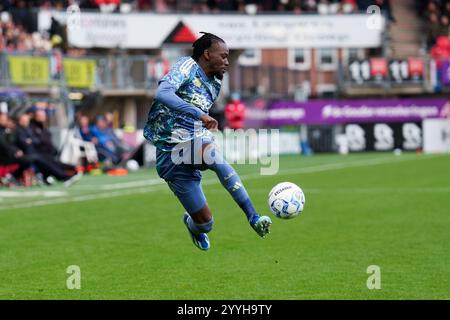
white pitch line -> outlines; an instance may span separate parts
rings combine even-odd
[[[93,194],[87,195],[77,196],[70,198],[61,198],[49,200],[40,200],[28,203],[22,204],[12,205],[5,208],[0,208],[0,211],[4,210],[13,209],[18,209],[36,207],[57,204],[72,203],[77,202],[81,202],[100,199],[115,197],[127,195],[132,195],[150,192],[155,190],[150,189],[146,188],[141,188],[139,189],[135,189],[116,191],[104,193]]]
[[[24,192],[16,191],[0,191],[0,197],[8,198],[27,197],[59,197],[66,196],[68,192],[62,191],[22,191]]]
[[[114,190],[126,188],[131,188],[144,186],[148,186],[164,184],[165,183],[163,179],[157,178],[159,179],[153,179],[141,181],[135,181],[125,182],[110,184],[103,185],[98,188],[98,189],[107,190]]]
[[[162,191],[159,187],[164,186],[165,189],[165,182],[155,183],[146,187],[133,188],[131,182],[127,182],[128,188],[132,190],[123,190],[78,196],[63,198],[35,201],[2,207],[0,207],[0,211],[6,210],[27,208],[57,204],[79,202],[108,198],[145,193],[156,191]],[[334,164],[329,164],[300,168],[296,168],[280,171],[276,176],[285,175],[290,175],[296,173],[311,173],[345,169],[356,167],[377,165],[415,160],[430,159],[440,156],[438,155],[432,156],[417,158],[386,158],[365,160],[342,163]],[[241,176],[243,181],[257,178],[272,177],[274,176],[263,176],[259,174],[250,174]],[[209,179],[202,182],[203,185],[210,185],[220,183],[218,179]],[[143,181],[137,181],[138,185]]]
[[[285,169],[275,175],[280,175],[296,173],[310,173],[333,170],[334,169],[344,169],[350,167],[364,166],[368,164],[380,164],[386,160],[389,163],[397,161],[415,160],[417,158],[403,159],[396,159],[392,162],[392,157],[389,158],[373,159],[354,161],[349,163],[328,164],[313,166],[298,168]],[[90,188],[94,190],[113,190],[157,185],[163,185],[166,183],[161,178],[134,181],[113,183],[111,184],[105,184],[100,186],[96,185],[76,185],[75,188],[79,189]],[[257,173],[248,174],[240,175],[241,179],[251,179],[265,177]],[[203,180],[203,184],[210,184],[207,180]],[[210,180],[214,183],[218,180]]]

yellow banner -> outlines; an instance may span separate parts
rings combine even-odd
[[[96,83],[96,64],[95,60],[90,60],[86,59],[82,60],[76,59],[64,59],[63,62],[64,71],[65,75],[66,85],[71,88],[94,88]]]
[[[49,81],[49,59],[45,57],[21,56],[9,56],[8,58],[10,75],[12,84],[21,85],[48,85]]]

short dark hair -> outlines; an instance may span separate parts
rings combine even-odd
[[[200,38],[195,41],[192,46],[193,48],[193,53],[192,57],[195,61],[199,61],[198,60],[205,50],[211,47],[213,43],[220,42],[225,43],[225,41],[219,37],[213,34],[205,32],[199,32],[203,34]]]

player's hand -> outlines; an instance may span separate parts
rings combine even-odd
[[[218,124],[217,120],[216,120],[210,116],[205,114],[200,119],[203,123],[207,129],[214,131],[218,130]]]

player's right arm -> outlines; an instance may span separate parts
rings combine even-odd
[[[192,79],[190,78],[195,75],[195,62],[192,58],[188,57],[179,60],[171,69],[168,74],[161,79],[155,96],[155,100],[159,101],[171,109],[183,113],[189,114],[196,119],[201,120],[207,129],[213,130],[217,130],[218,126],[218,122],[213,118],[199,108],[192,105],[179,97],[176,93],[179,88]]]
[[[194,75],[197,63],[190,57],[186,57],[181,59],[180,59],[160,81],[155,97],[156,100],[162,103],[171,109],[181,113],[185,113],[190,115],[199,120],[202,116],[207,114],[205,112],[182,99],[176,93],[180,87],[189,82]]]
[[[210,116],[206,114],[204,114],[200,119],[203,123],[207,129],[212,130],[214,131],[218,129],[218,124],[217,120],[216,120]]]
[[[193,106],[182,99],[176,94],[176,87],[175,87],[167,81],[162,80],[157,90],[155,97],[156,100],[159,101],[173,110],[183,113],[189,114],[195,118],[202,121],[206,128],[212,130],[218,130],[218,122],[213,118],[198,108]]]
[[[188,114],[192,116],[197,119],[200,119],[203,115],[207,115],[202,110],[188,103],[182,99],[176,94],[177,88],[167,80],[162,79],[156,92],[155,99],[156,100],[162,103],[171,109],[179,112]]]

